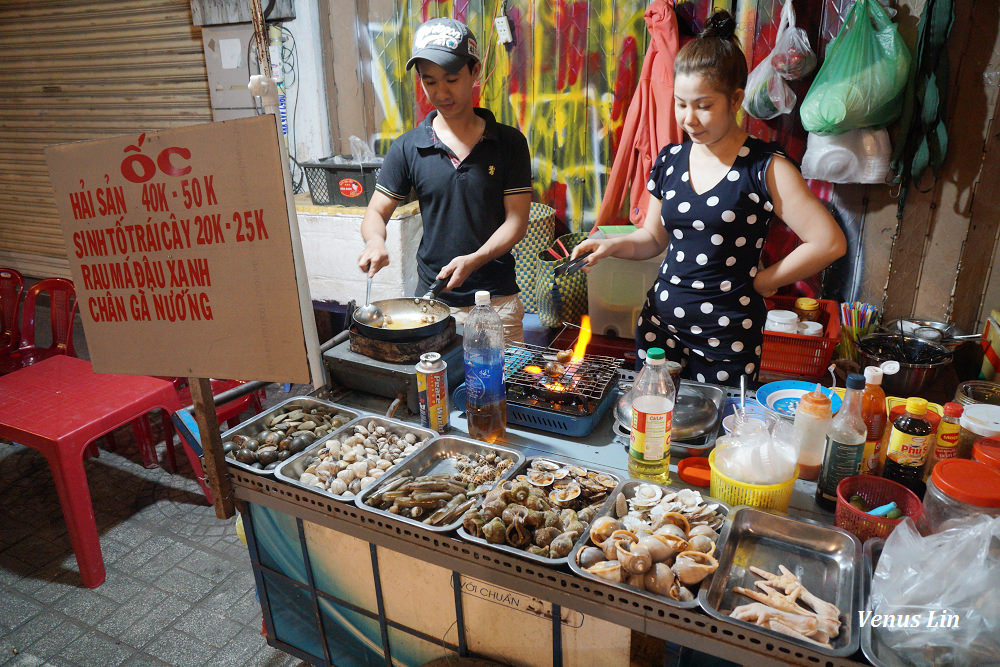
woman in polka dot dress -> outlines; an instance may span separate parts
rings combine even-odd
[[[650,289],[635,330],[639,358],[644,360],[648,347],[664,347],[669,358],[684,364],[684,378],[737,386],[741,375],[757,378],[766,312],[763,299],[782,286],[815,274],[846,252],[846,239],[826,208],[809,190],[797,168],[776,146],[747,135],[736,122],[747,78],[746,60],[734,38],[735,21],[725,11],[714,14],[702,35],[682,48],[674,62],[675,115],[690,140],[665,147],[657,154],[647,185],[651,197],[643,227],[627,236],[604,240],[589,239],[575,248],[574,257],[590,251],[589,265],[606,256],[643,260],[668,250],[656,281]],[[780,261],[760,270],[758,265],[769,221],[777,214],[801,239],[803,243]]]

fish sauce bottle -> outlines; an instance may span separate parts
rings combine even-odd
[[[925,486],[923,479],[923,470],[934,427],[926,417],[928,401],[919,397],[907,398],[905,412],[893,421],[882,476],[905,486],[915,493],[918,497],[923,497]]]
[[[665,351],[661,348],[654,347],[647,349],[645,363],[636,379],[632,391],[632,410],[628,469],[631,476],[662,484],[668,483],[670,476],[670,450],[673,410],[675,399],[674,386],[665,362]]]
[[[834,417],[826,438],[826,448],[817,486],[816,502],[822,509],[835,510],[838,484],[845,478],[859,473],[867,431],[862,415],[861,393],[865,386],[864,375],[853,373],[847,376],[845,396],[841,407]]]
[[[883,372],[879,367],[869,366],[864,369],[865,387],[862,396],[862,417],[866,425],[866,437],[860,472],[864,474],[878,475],[881,468],[881,443],[885,428],[888,423],[885,393],[881,385],[883,377]]]
[[[493,444],[503,437],[506,427],[506,395],[504,379],[504,342],[502,321],[499,314],[491,307],[489,291],[482,290],[475,292],[475,305],[465,322],[464,341],[465,382],[466,386],[466,410],[470,437]]]

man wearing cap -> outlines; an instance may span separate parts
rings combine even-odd
[[[525,235],[532,192],[530,157],[526,140],[518,129],[498,123],[491,111],[473,106],[474,88],[482,69],[475,38],[467,26],[452,18],[429,19],[417,29],[407,70],[415,66],[427,97],[434,108],[421,124],[394,141],[386,156],[360,228],[366,244],[357,264],[371,276],[390,262],[385,243],[387,221],[413,187],[419,200],[424,232],[417,254],[418,295],[425,293],[436,278],[448,279],[445,289],[438,298],[449,305],[460,324],[473,305],[476,290],[489,290],[495,307],[501,315],[508,340],[524,340],[521,325],[523,311],[518,296],[511,248]]]

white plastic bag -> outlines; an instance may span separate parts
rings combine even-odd
[[[816,66],[817,59],[809,43],[807,33],[795,25],[795,16],[791,0],[786,0],[782,10],[780,21],[774,48],[769,59],[774,70],[782,77],[788,80],[796,80],[808,75]]]
[[[872,625],[872,631],[895,656],[913,665],[973,665],[996,664],[1000,658],[1000,519],[982,515],[944,531],[924,537],[918,533],[912,520],[907,518],[897,526],[887,539],[873,577],[869,617],[861,613],[861,623]]]
[[[797,97],[783,78],[776,73],[767,57],[758,64],[748,76],[746,94],[742,106],[750,115],[762,120],[770,119],[790,112],[796,104]]]
[[[863,128],[834,135],[820,135],[808,133],[807,148],[802,160],[801,171],[804,178],[822,180],[834,183],[884,183],[889,167],[892,151],[888,132],[884,129]]]

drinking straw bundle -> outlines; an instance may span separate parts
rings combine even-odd
[[[877,307],[870,304],[855,301],[840,303],[840,313],[842,329],[842,337],[840,345],[840,356],[856,362],[858,357],[857,344],[863,337],[869,333],[880,315]]]

